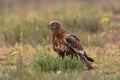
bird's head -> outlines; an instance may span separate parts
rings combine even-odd
[[[66,32],[64,28],[60,22],[55,20],[50,22],[49,21],[48,28],[52,30],[53,34],[57,35],[61,35]]]
[[[54,20],[54,21],[49,22],[48,27],[49,29],[56,30],[60,29],[62,26],[63,25],[59,22]]]
[[[54,34],[64,34],[62,33],[66,32],[64,28],[60,22],[55,20],[50,22],[49,21],[48,28],[51,29]]]

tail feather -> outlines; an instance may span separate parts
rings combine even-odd
[[[85,54],[85,58],[86,57],[88,61],[93,62],[94,62],[94,59],[91,58],[87,56],[86,52]]]

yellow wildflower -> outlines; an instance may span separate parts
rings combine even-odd
[[[101,18],[100,21],[102,23],[104,23],[109,22],[109,18],[107,17],[103,17],[105,18]]]
[[[114,32],[112,31],[114,30],[109,30],[110,33]]]

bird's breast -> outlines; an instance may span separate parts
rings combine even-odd
[[[53,38],[55,39],[52,39],[53,50],[54,48],[56,52],[57,51],[67,52],[69,48],[68,47],[65,43],[63,39],[59,39],[55,37]]]

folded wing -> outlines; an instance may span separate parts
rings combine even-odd
[[[69,34],[67,37],[66,35],[65,42],[67,45],[69,47],[75,52],[80,55],[84,57],[82,58],[84,58],[91,62],[94,62],[94,60],[86,55],[86,54],[83,48],[80,43],[80,40],[74,35]]]

